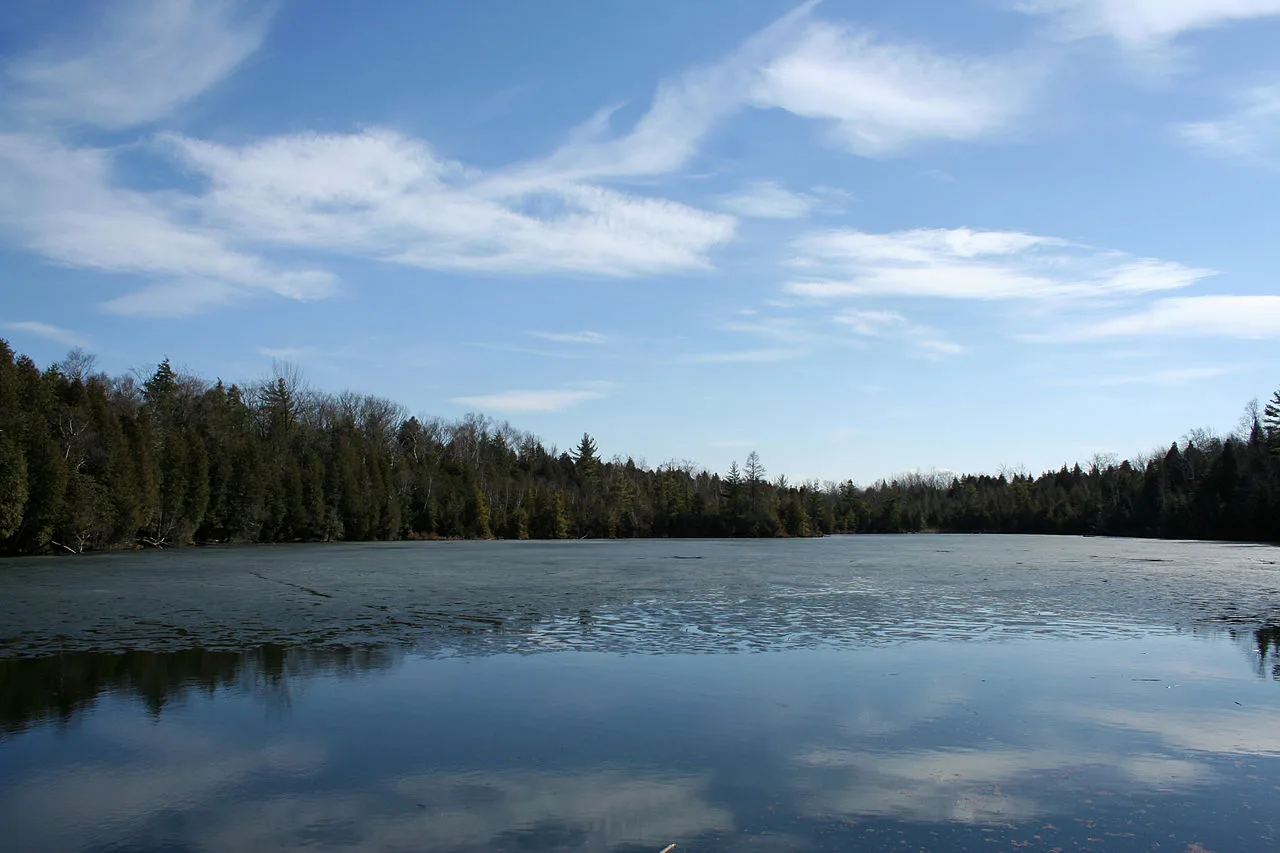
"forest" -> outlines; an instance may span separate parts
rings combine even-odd
[[[1252,403],[1237,433],[1221,438],[1198,430],[1158,453],[1132,460],[1101,458],[1042,474],[907,475],[861,487],[850,480],[790,482],[784,475],[771,479],[756,452],[721,475],[676,461],[652,467],[618,455],[605,459],[589,433],[570,451],[560,451],[528,433],[478,414],[455,421],[409,416],[401,405],[375,396],[311,391],[294,369],[282,368],[272,378],[244,387],[178,373],[166,358],[149,374],[112,377],[96,370],[95,358],[77,349],[44,370],[0,339],[0,553],[11,555],[225,543],[464,538],[803,537],[828,534],[934,532],[1078,534],[1280,542],[1280,390],[1261,411]]]

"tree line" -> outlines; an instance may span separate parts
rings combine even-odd
[[[663,537],[762,537],[923,531],[1056,533],[1278,541],[1280,528],[1280,393],[1237,434],[1222,439],[1201,432],[1141,460],[1100,459],[1040,475],[908,475],[862,488],[851,482],[770,480],[757,453],[720,475],[676,461],[654,467],[619,457],[605,460],[589,433],[570,451],[559,452],[528,433],[477,414],[455,421],[413,417],[393,401],[368,395],[315,393],[291,369],[280,369],[272,379],[242,387],[180,374],[165,359],[149,374],[112,377],[95,370],[94,358],[77,349],[44,370],[0,339],[0,553],[23,554],[212,543],[453,538],[539,539]]]

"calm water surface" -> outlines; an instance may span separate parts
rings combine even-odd
[[[915,850],[1273,851],[1280,848],[1280,576],[1274,548],[1030,537],[856,537],[807,542],[476,543],[239,549],[0,563],[0,849],[22,851],[520,850],[682,851]]]

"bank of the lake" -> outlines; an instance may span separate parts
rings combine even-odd
[[[0,340],[0,554],[76,553],[135,546],[176,547],[194,543],[397,541],[424,539],[741,538],[805,537],[830,533],[971,532],[1086,534],[1241,541],[1280,541],[1280,391],[1263,412],[1252,411],[1240,433],[1218,438],[1201,430],[1135,460],[1099,457],[1038,474],[1018,470],[995,475],[910,474],[862,487],[833,470],[828,481],[790,479],[753,451],[721,473],[685,461],[649,466],[618,448],[602,448],[588,432],[564,451],[514,426],[476,414],[457,421],[412,417],[395,402],[375,396],[314,392],[291,373],[245,387],[178,373],[165,359],[145,381],[94,373],[83,354],[42,370]]]

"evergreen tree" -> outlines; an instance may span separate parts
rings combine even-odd
[[[573,455],[576,470],[580,477],[584,479],[595,476],[599,471],[600,462],[597,452],[597,445],[595,440],[585,431]]]
[[[1280,453],[1280,390],[1276,390],[1265,407],[1261,424],[1268,444],[1273,452]]]

